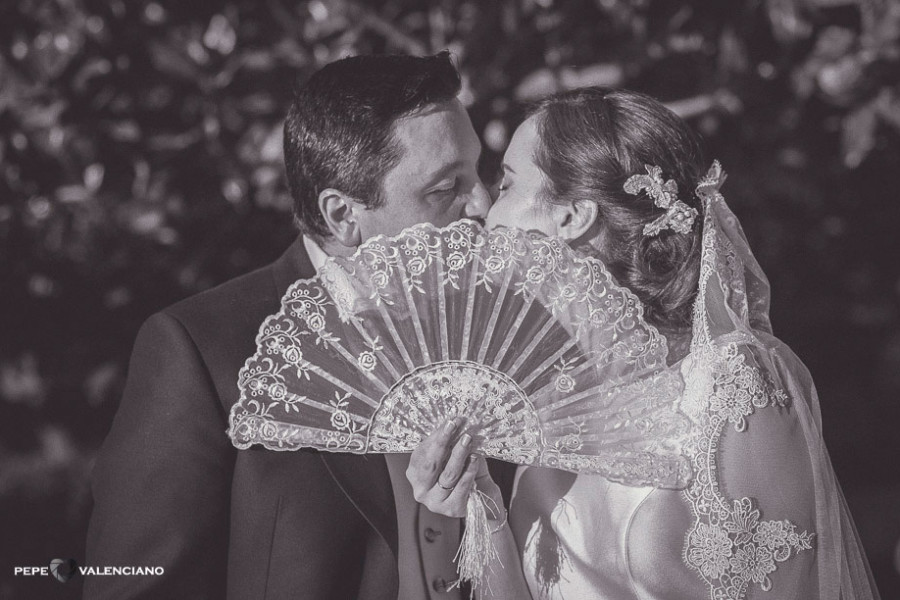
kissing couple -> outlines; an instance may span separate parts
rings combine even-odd
[[[88,539],[88,564],[160,564],[166,577],[86,580],[85,598],[401,598],[735,599],[754,598],[866,599],[879,597],[823,442],[817,393],[806,367],[771,331],[768,283],[720,190],[726,176],[719,163],[704,160],[698,138],[683,121],[651,97],[623,90],[581,88],[549,96],[532,106],[505,150],[502,180],[493,199],[477,173],[482,146],[459,99],[460,77],[446,52],[431,57],[358,56],[327,64],[297,90],[285,123],[285,165],[301,236],[272,264],[152,315],[138,334],[122,404],[92,474],[95,503]],[[477,548],[480,533],[488,538],[483,579],[457,576],[456,548]],[[428,371],[440,362],[406,350],[406,345],[448,356],[461,349],[450,370]],[[403,275],[392,289],[385,265],[402,265]],[[516,434],[499,441],[496,423],[514,423]],[[477,294],[496,294],[492,307],[479,312]],[[476,527],[472,497],[485,505]],[[474,414],[468,396],[492,409]],[[360,391],[369,383],[385,395],[371,397]],[[463,259],[443,260],[445,246]],[[341,344],[353,334],[365,345]],[[302,419],[326,415],[315,427]]]

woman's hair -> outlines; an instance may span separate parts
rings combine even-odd
[[[649,322],[664,329],[679,329],[690,325],[691,310],[698,286],[701,244],[702,206],[693,191],[705,171],[699,140],[684,121],[651,97],[630,91],[591,87],[559,93],[544,99],[531,108],[528,115],[535,117],[539,140],[533,158],[545,177],[541,200],[558,205],[590,200],[598,206],[599,254],[614,278],[636,294],[645,306],[645,316]],[[678,187],[678,198],[700,213],[689,233],[677,233],[668,228],[653,236],[644,236],[643,227],[665,213],[644,190],[638,195],[627,194],[622,187],[630,176],[647,173],[645,164],[661,167],[663,180],[674,179]]]

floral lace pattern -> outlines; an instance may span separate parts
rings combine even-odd
[[[771,575],[779,565],[800,552],[813,549],[814,533],[799,530],[789,520],[763,520],[761,510],[749,497],[728,500],[720,488],[717,460],[721,436],[727,426],[739,433],[746,431],[747,421],[756,410],[787,406],[790,400],[765,374],[754,359],[755,338],[750,327],[755,315],[767,304],[767,298],[748,289],[745,282],[748,268],[730,240],[720,233],[717,210],[733,219],[717,189],[725,177],[716,162],[708,178],[698,189],[698,194],[705,201],[703,243],[699,289],[693,317],[694,328],[691,353],[682,364],[685,387],[682,409],[694,420],[695,426],[691,442],[686,447],[696,477],[682,493],[694,516],[694,523],[685,536],[683,559],[688,567],[696,571],[709,587],[709,597],[713,600],[739,600],[744,598],[750,585],[755,583],[764,592],[772,589]],[[756,321],[765,327],[768,318]],[[735,220],[731,229],[738,231]]]
[[[424,437],[420,423],[438,423],[450,417],[464,417],[468,426],[477,433],[476,442],[492,455],[511,462],[533,463],[544,444],[540,437],[540,424],[534,406],[514,381],[503,373],[473,362],[447,361],[419,369],[405,376],[384,398],[373,419],[368,447],[374,452],[404,452],[419,445]]]
[[[695,517],[694,524],[687,534],[683,559],[686,564],[698,572],[710,587],[710,598],[736,600],[743,598],[750,583],[757,583],[764,592],[773,588],[769,575],[782,563],[798,552],[812,548],[814,534],[799,530],[787,520],[762,521],[760,509],[747,496],[730,502],[720,490],[717,461],[720,439],[725,427],[732,426],[737,433],[746,430],[746,420],[755,410],[773,406],[785,406],[789,400],[782,390],[773,389],[756,367],[746,364],[745,357],[736,344],[728,344],[719,350],[718,355],[693,356],[686,361],[686,397],[697,401],[684,405],[685,411],[696,419],[694,438],[687,448],[697,476],[683,493]]]
[[[256,443],[281,451],[306,447],[345,452],[409,452],[447,416],[464,415],[480,453],[507,461],[598,473],[629,484],[684,488],[692,475],[683,451],[691,423],[677,408],[680,382],[665,377],[667,348],[661,335],[644,321],[642,305],[630,291],[617,285],[600,261],[579,255],[561,240],[503,228],[488,232],[472,221],[460,221],[441,229],[426,224],[410,228],[394,238],[378,237],[361,246],[352,258],[329,258],[317,278],[295,282],[285,294],[280,311],[265,320],[257,337],[257,350],[239,374],[240,401],[231,409],[229,434],[240,449]]]

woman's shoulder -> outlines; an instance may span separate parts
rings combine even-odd
[[[808,572],[813,560],[813,542],[816,520],[815,455],[821,437],[813,414],[817,401],[806,371],[785,346],[738,337],[692,353],[682,368],[685,380],[684,408],[696,424],[688,450],[695,478],[681,496],[692,517],[682,536],[681,557],[686,567],[706,585],[710,595],[728,591],[728,597],[745,598],[778,585],[782,590],[796,590],[798,573]]]
[[[794,508],[814,504],[813,463],[812,457],[822,441],[818,422],[818,400],[807,369],[788,347],[775,338],[767,339],[733,340],[702,352],[693,352],[682,370],[685,379],[684,406],[696,425],[689,450],[696,476],[723,496],[732,498],[772,496],[772,484],[789,484],[790,489],[779,492],[778,497]]]

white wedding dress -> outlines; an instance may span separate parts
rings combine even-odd
[[[716,163],[697,191],[705,206],[701,275],[692,331],[682,340],[670,340],[668,364],[680,372],[684,387],[679,406],[695,425],[688,451],[694,478],[684,491],[626,486],[596,475],[576,474],[537,467],[519,467],[509,518],[533,597],[570,600],[689,599],[735,600],[744,598],[846,600],[879,598],[864,554],[823,443],[818,397],[808,370],[788,348],[770,333],[768,283],[750,250],[739,224],[717,190],[725,177]]]

